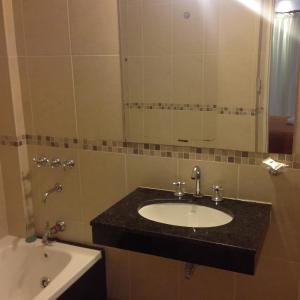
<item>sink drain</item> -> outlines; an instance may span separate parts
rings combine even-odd
[[[40,285],[42,288],[46,288],[49,284],[51,281],[48,277],[42,277],[41,282],[40,280]]]

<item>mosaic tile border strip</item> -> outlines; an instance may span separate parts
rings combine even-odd
[[[233,164],[260,165],[264,158],[271,157],[276,160],[287,163],[290,168],[300,169],[300,161],[295,161],[293,156],[288,154],[276,154],[249,152],[220,149],[180,146],[142,143],[127,142],[107,140],[93,140],[73,138],[63,137],[58,137],[35,135],[23,135],[22,137],[16,138],[5,136],[0,136],[0,143],[3,145],[18,147],[24,145],[31,145],[52,147],[69,149],[78,149],[103,152],[109,152],[126,154],[143,155],[170,158],[175,158],[191,160],[197,160],[212,161]]]
[[[187,111],[202,111],[215,112],[218,114],[241,115],[255,116],[263,110],[263,108],[253,108],[235,107],[219,106],[215,104],[209,105],[211,104],[181,104],[167,103],[155,102],[151,103],[131,102],[125,102],[124,105],[125,109],[138,109],[142,110],[143,109],[148,110],[157,109],[164,110]]]
[[[26,144],[26,135],[23,135],[19,137],[13,136],[0,136],[0,145],[5,146],[9,146],[18,147],[23,145]]]

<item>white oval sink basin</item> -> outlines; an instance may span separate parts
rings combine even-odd
[[[233,218],[231,215],[219,210],[212,208],[196,204],[184,203],[158,203],[154,204],[151,204],[144,206],[137,211],[143,217],[152,221],[153,221],[170,225],[180,226],[184,227],[203,228],[215,227],[227,224],[233,220]]]

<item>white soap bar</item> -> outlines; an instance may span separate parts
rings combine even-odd
[[[269,168],[273,169],[274,170],[278,170],[284,167],[286,167],[289,165],[282,163],[278,162],[272,159],[272,158],[268,158],[264,160],[263,161],[262,163]]]

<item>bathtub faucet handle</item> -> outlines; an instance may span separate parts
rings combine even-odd
[[[46,224],[46,229],[42,239],[42,243],[45,245],[51,245],[55,236],[58,232],[62,232],[65,230],[66,226],[64,221],[57,221],[55,225],[51,227],[50,226],[48,221]]]
[[[57,232],[62,232],[64,231],[66,226],[64,221],[57,221],[55,225],[51,228],[51,233],[54,234],[59,233]]]
[[[63,163],[63,168],[65,171],[69,169],[71,169],[75,167],[75,161],[73,160],[65,160]]]
[[[35,157],[33,158],[33,162],[35,163],[38,168],[43,167],[45,167],[49,165],[49,159],[43,156],[39,157]]]

